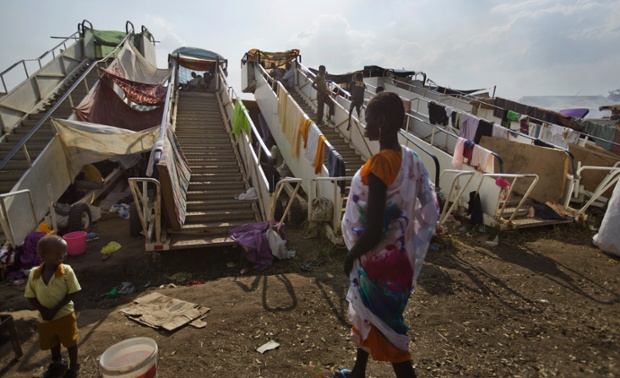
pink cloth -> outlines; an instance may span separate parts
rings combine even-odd
[[[452,165],[455,169],[461,169],[462,167],[463,162],[464,158],[463,154],[464,150],[464,147],[466,139],[459,137],[457,140],[453,154]]]

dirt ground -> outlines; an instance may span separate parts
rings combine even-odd
[[[112,217],[96,222],[93,231],[100,234],[100,239],[89,243],[85,255],[68,257],[66,262],[74,268],[83,288],[76,300],[80,340],[81,377],[98,377],[98,359],[108,347],[124,339],[140,336],[154,338],[160,350],[158,377],[331,377],[333,368],[353,366],[355,347],[348,341],[350,328],[346,315],[347,303],[344,299],[348,282],[341,271],[344,252],[319,238],[306,239],[303,227],[286,226],[291,248],[297,251],[296,259],[276,262],[262,272],[240,273],[248,264],[241,249],[176,251],[163,254],[160,266],[151,264],[144,254],[142,238],[130,238],[126,219]],[[619,260],[603,253],[591,244],[593,232],[579,224],[557,227],[501,233],[497,247],[486,244],[487,235],[474,232],[436,238],[405,315],[410,328],[411,348],[418,377],[495,377],[620,377],[620,309]],[[7,335],[0,335],[0,377],[37,377],[49,362],[49,354],[39,351],[36,333],[36,314],[23,297],[24,285],[14,286],[5,281],[0,283],[0,311],[8,311],[14,315],[25,356],[15,362]],[[209,307],[205,328],[183,327],[174,332],[159,331],[129,320],[118,310],[151,290],[176,298]],[[191,273],[191,280],[204,281],[201,285],[159,288],[171,282],[170,276],[177,272]],[[393,377],[393,373],[387,364],[370,362],[367,377]],[[105,294],[124,282],[131,282],[138,291],[111,300]],[[103,262],[99,250],[110,241],[117,241],[123,248]],[[261,354],[255,350],[272,339],[281,345],[276,349]]]

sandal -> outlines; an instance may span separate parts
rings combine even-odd
[[[344,368],[342,368],[333,372],[333,378],[346,378],[350,377],[352,371],[348,369]]]

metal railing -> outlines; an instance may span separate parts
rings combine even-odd
[[[19,81],[19,83],[33,76],[29,73],[27,65],[28,62],[37,62],[40,70],[43,66],[43,59],[47,57],[50,53],[53,57],[49,60],[52,60],[56,58],[56,50],[62,46],[64,48],[59,51],[59,53],[67,49],[67,45],[68,41],[73,40],[77,41],[73,43],[76,43],[79,39],[80,33],[81,32],[77,31],[71,35],[55,46],[41,55],[37,58],[31,59],[23,59],[15,63],[0,73],[0,81],[3,87],[4,93],[7,93],[15,87],[11,88],[7,87],[5,76],[8,76],[12,70],[22,67],[25,74],[25,78]],[[18,75],[17,73],[13,72],[12,74]]]
[[[242,162],[241,167],[245,180],[248,176],[253,179],[252,186],[256,189],[259,199],[260,209],[262,218],[266,220],[269,216],[271,198],[275,189],[274,176],[274,160],[270,150],[267,147],[246,108],[244,107],[243,112],[250,125],[250,135],[247,135],[244,130],[240,130],[242,134],[238,137],[232,133],[233,125],[234,101],[241,100],[236,94],[233,88],[228,85],[225,79],[226,75],[222,67],[218,67],[220,71],[218,76],[220,81],[218,85],[220,89],[216,93],[220,96],[219,101],[223,109],[222,110],[227,125],[227,129],[234,143],[236,149],[242,156]],[[266,169],[263,169],[261,164],[263,157],[266,159]],[[227,92],[227,99],[222,95]],[[257,146],[252,146],[255,141]]]
[[[116,48],[103,58],[91,64],[73,84],[55,103],[43,116],[36,124],[13,148],[0,163],[0,170],[4,169],[7,164],[16,154],[20,149],[24,148],[26,153],[25,145],[28,141],[50,117],[71,94],[79,84],[86,80],[86,78],[91,71],[100,63],[104,62],[118,50],[133,34],[133,30],[125,36],[116,47]]]
[[[158,140],[162,140],[166,134],[167,125],[171,123],[171,113],[172,103],[171,98],[176,86],[177,74],[176,76],[177,66],[172,64],[172,66],[170,77],[165,100],[162,120],[160,124],[160,130],[158,136]],[[155,167],[159,161],[161,157],[162,149],[156,149],[153,161]]]
[[[10,245],[15,246],[15,243],[13,229],[9,220],[6,206],[5,202],[5,198],[24,194],[28,196],[31,213],[35,224],[39,223],[34,209],[34,205],[30,191],[31,190],[26,189],[17,191],[3,194],[0,194],[0,198],[1,216],[0,220],[2,227],[3,232],[7,239],[7,241]]]

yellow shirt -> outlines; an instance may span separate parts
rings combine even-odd
[[[75,293],[81,290],[80,285],[72,268],[68,265],[64,264],[60,264],[46,286],[43,280],[42,274],[44,263],[38,267],[31,269],[24,294],[26,298],[36,298],[42,306],[49,308],[55,307],[66,295]],[[53,320],[61,318],[74,312],[74,305],[73,301],[69,301],[64,307],[59,310]],[[46,322],[42,318],[39,313],[39,322],[43,323]]]

